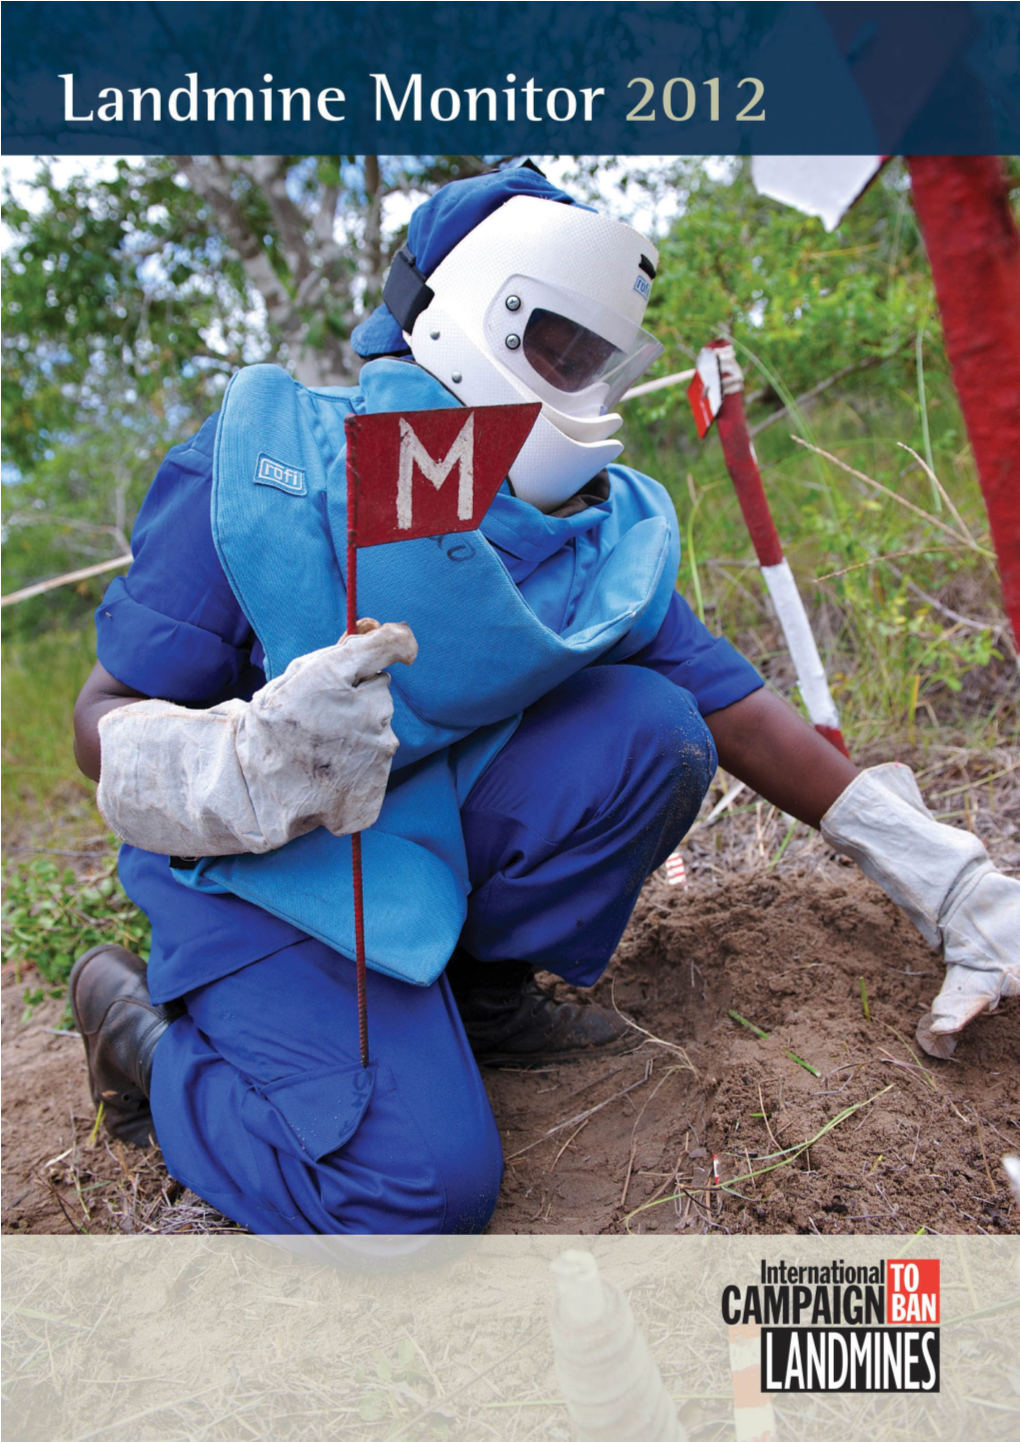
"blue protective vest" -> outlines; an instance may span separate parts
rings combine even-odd
[[[654,638],[666,614],[679,562],[679,541],[673,505],[660,485],[626,468],[613,466],[609,501],[565,520],[548,517],[502,490],[478,531],[368,548],[358,553],[359,610],[378,619],[408,621],[420,645],[416,663],[393,670],[394,728],[400,744],[380,818],[362,837],[367,961],[373,969],[425,986],[437,978],[453,951],[465,918],[469,881],[459,808],[479,774],[512,734],[523,710],[587,664],[625,659]],[[212,501],[213,536],[228,580],[265,653],[267,677],[279,676],[294,657],[335,643],[345,630],[346,493],[344,423],[346,414],[456,407],[457,400],[425,371],[408,363],[382,359],[364,366],[359,388],[309,390],[274,365],[251,366],[235,376],[227,390],[217,436]],[[173,873],[184,885],[236,894],[354,957],[351,841],[320,828],[272,853],[206,859],[194,871]],[[530,574],[516,585],[493,546],[511,554]]]

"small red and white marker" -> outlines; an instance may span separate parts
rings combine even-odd
[[[735,1430],[735,1442],[776,1442],[777,1436],[776,1422],[771,1395],[761,1392],[761,1328],[758,1323],[732,1325],[728,1328]]]
[[[667,884],[688,886],[685,866],[681,852],[678,848],[667,859],[665,863],[665,877]]]

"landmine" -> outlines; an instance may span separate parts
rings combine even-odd
[[[600,1277],[595,1256],[579,1249],[567,1249],[551,1265],[558,1284],[558,1297],[550,1317],[556,1371],[578,1442],[686,1442],[686,1436],[650,1351],[635,1323],[629,1303],[618,1287]]]

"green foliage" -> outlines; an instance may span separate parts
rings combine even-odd
[[[147,919],[129,900],[115,875],[115,861],[111,861],[99,875],[82,880],[69,867],[62,870],[52,858],[42,855],[8,869],[2,910],[5,959],[14,963],[19,981],[24,967],[33,966],[47,986],[26,992],[26,1017],[47,993],[54,997],[62,996],[74,959],[88,949],[102,943],[115,943],[148,959],[150,928]]]
[[[3,812],[8,825],[46,829],[47,845],[75,847],[81,828],[86,827],[92,841],[105,826],[94,807],[94,785],[79,774],[73,756],[72,710],[78,692],[94,663],[94,639],[91,630],[47,633],[29,642],[4,647]],[[5,960],[14,962],[19,978],[24,967],[33,965],[44,984],[25,993],[29,1010],[47,995],[60,996],[73,960],[90,947],[105,941],[115,942],[147,957],[150,933],[147,920],[126,897],[115,874],[115,862],[110,852],[99,852],[78,875],[44,851],[30,861],[12,864],[5,870],[2,915]]]
[[[712,168],[695,161],[679,161],[673,171],[654,177],[657,191],[667,184],[682,197],[683,212],[660,245],[660,266],[648,317],[649,328],[668,345],[662,373],[681,369],[709,338],[724,332],[766,361],[757,375],[751,365],[748,390],[774,406],[776,374],[796,396],[845,367],[896,360],[886,372],[886,384],[905,383],[912,372],[914,337],[924,328],[938,352],[938,324],[931,279],[911,204],[907,174],[898,162],[886,168],[832,233],[826,235],[819,222],[756,193],[746,160]],[[641,187],[640,173],[630,183]]]
[[[5,194],[3,218],[14,239],[3,259],[3,412],[6,458],[28,474],[68,438],[85,430],[124,431],[146,443],[147,427],[175,406],[203,405],[250,328],[243,317],[252,302],[239,261],[207,232],[197,195],[179,183],[173,160],[153,157],[138,165],[119,160],[107,179],[80,174],[59,185],[43,163],[37,181],[43,204],[31,210]],[[206,343],[207,328],[240,307],[236,326],[218,354]]]
[[[258,359],[254,296],[239,261],[207,232],[197,195],[180,184],[173,161],[153,156],[138,165],[119,160],[102,180],[84,173],[58,184],[48,164],[41,165],[32,209],[6,193],[3,217],[13,239],[2,259],[3,296],[4,564],[7,590],[126,553],[134,518],[161,455],[216,406],[231,367],[241,359]],[[12,607],[4,616],[5,634],[31,635],[42,626],[69,622],[86,610],[69,590]],[[94,605],[110,578],[84,587],[84,599]]]
[[[910,742],[926,745],[946,726],[959,727],[970,744],[994,744],[1016,721],[1009,702],[998,582],[987,533],[987,519],[954,393],[943,375],[928,388],[928,431],[935,465],[975,543],[949,536],[936,522],[958,527],[946,511],[935,511],[930,482],[918,462],[897,443],[906,442],[923,456],[923,427],[914,394],[890,392],[877,382],[832,394],[798,421],[786,419],[761,433],[755,442],[773,517],[809,611],[852,750],[881,741],[887,749]],[[767,600],[747,531],[714,434],[702,446],[688,439],[692,428],[682,395],[674,395],[669,420],[683,436],[684,450],[661,445],[658,422],[642,428],[641,401],[629,415],[628,436],[635,439],[625,458],[664,481],[676,504],[686,545],[679,585],[713,630],[733,638],[783,692],[793,695],[792,674],[782,638]],[[931,516],[930,521],[791,441],[794,433],[811,440]]]
[[[428,190],[482,164],[471,157],[148,157],[94,165],[64,180],[41,161],[30,206],[7,189],[2,216],[12,238],[2,257],[4,526],[5,590],[11,590],[127,553],[133,522],[157,465],[170,446],[190,435],[219,404],[229,376],[241,365],[268,359],[293,368],[307,384],[349,383],[357,372],[347,338],[362,309],[378,300],[384,268],[403,233],[382,227],[383,208],[391,196]],[[4,634],[30,635],[47,625],[69,623],[85,609],[65,590],[4,611]],[[109,581],[107,576],[84,588],[93,605]]]
[[[658,204],[670,188],[681,195],[681,213],[663,242],[649,325],[669,347],[658,368],[663,374],[682,369],[711,335],[730,334],[746,374],[748,416],[776,524],[812,617],[851,745],[927,743],[939,726],[960,724],[971,742],[991,742],[1016,719],[1002,674],[1006,646],[987,519],[941,340],[932,284],[902,164],[887,166],[830,236],[812,219],[755,194],[746,160],[721,162],[678,161],[672,170],[648,172],[628,161],[628,197]],[[679,583],[713,629],[737,638],[780,688],[790,693],[792,677],[715,435],[699,444],[681,390],[667,390],[630,404],[625,459],[663,480],[672,493],[688,545]],[[791,441],[792,434],[816,443],[931,515],[931,523]],[[936,525],[950,519],[939,491],[900,443],[907,444],[938,473],[978,545],[956,542]],[[795,399],[840,372],[842,376],[816,404],[801,409]],[[789,414],[766,426],[782,404]]]
[[[747,376],[751,428],[791,407],[754,439],[777,526],[809,609],[851,749],[887,755],[903,744],[995,744],[1016,737],[1018,710],[982,499],[943,352],[931,282],[900,165],[889,166],[834,232],[754,193],[745,161],[681,160],[653,172],[627,161],[628,195],[639,202],[679,198],[679,215],[665,239],[648,325],[668,344],[660,373],[682,370],[711,335],[731,334]],[[123,553],[157,460],[215,409],[231,370],[253,360],[341,359],[359,309],[374,304],[390,253],[405,237],[380,227],[381,206],[389,195],[426,191],[471,167],[472,158],[284,157],[280,162],[228,157],[204,192],[168,158],[149,158],[58,184],[43,166],[38,208],[7,198],[4,218],[14,238],[3,259],[3,385],[5,590]],[[72,753],[72,704],[95,659],[90,614],[111,579],[109,574],[4,610],[3,813],[19,827],[97,827],[93,787],[78,774]],[[714,632],[731,636],[781,691],[794,694],[791,668],[715,436],[698,444],[682,388],[626,403],[626,461],[664,481],[676,504],[685,545],[679,584]],[[98,876],[78,877],[45,854],[9,869],[2,913],[6,952],[18,969],[32,963],[43,980],[25,998],[29,1007],[60,992],[75,955],[104,940],[148,954],[149,925],[120,889],[111,860]],[[405,1338],[394,1356],[380,1355],[361,1402],[364,1420],[409,1423],[430,1393]],[[791,433],[820,445],[926,513],[920,516],[791,441]],[[937,522],[958,526],[949,506],[901,442],[931,464],[973,539],[948,536]],[[792,402],[839,371],[845,376],[811,406]],[[445,1421],[431,1413],[413,1435],[442,1437]],[[604,184],[604,162],[587,167],[593,195]]]
[[[160,157],[116,161],[111,174],[82,172],[59,184],[49,164],[41,163],[31,210],[7,190],[2,218],[14,238],[2,260],[5,458],[29,475],[52,450],[91,424],[144,437],[152,427],[207,413],[215,406],[228,376],[240,365],[264,358],[288,362],[295,337],[309,350],[326,349],[328,336],[348,336],[354,316],[353,289],[359,276],[377,284],[399,235],[382,240],[377,207],[392,193],[428,190],[465,170],[466,157],[368,158],[286,156],[199,161]],[[365,265],[369,250],[378,252],[373,265]]]
[[[82,426],[72,444],[60,446],[36,465],[32,480],[3,487],[4,513],[3,567],[5,591],[13,591],[45,578],[81,569],[129,553],[131,524],[151,481],[157,458],[179,438],[169,430],[151,433],[143,445],[136,431]],[[113,569],[95,577],[63,586],[4,609],[3,636],[27,638],[48,630],[87,623],[115,573]]]
[[[159,457],[214,409],[230,371],[249,360],[277,359],[313,381],[315,368],[347,364],[350,326],[377,298],[383,270],[404,234],[381,223],[389,198],[419,194],[480,166],[478,157],[322,157],[145,158],[60,181],[43,165],[37,206],[8,197],[4,216],[14,238],[3,259],[5,479],[6,590],[126,551],[135,514]],[[792,411],[755,440],[780,532],[816,619],[849,725],[866,735],[913,724],[916,707],[973,702],[994,672],[999,639],[992,629],[957,625],[917,590],[970,618],[997,620],[995,572],[982,553],[947,545],[946,535],[791,443],[790,431],[821,444],[943,519],[940,494],[896,443],[905,441],[933,464],[979,541],[987,525],[943,351],[929,272],[910,203],[907,174],[898,161],[885,168],[831,236],[818,223],[755,193],[746,161],[693,158],[648,167],[633,159],[616,163],[628,201],[677,215],[665,236],[648,324],[668,345],[661,373],[683,369],[709,336],[731,333],[747,374],[749,419],[755,428],[830,376],[844,374],[814,407]],[[627,404],[627,461],[666,481],[677,503],[686,544],[682,582],[711,627],[732,635],[780,676],[783,657],[715,437],[698,445],[681,389]],[[5,797],[16,805],[43,806],[74,773],[66,740],[72,688],[64,663],[41,646],[38,666],[24,648],[13,671],[33,678],[15,692],[14,747],[5,749]],[[23,641],[84,622],[111,578],[108,574],[4,610],[4,632]],[[604,158],[580,162],[579,184],[603,207],[608,163]],[[1020,181],[1020,161],[1006,167]]]
[[[95,638],[90,624],[88,629],[49,632],[22,643],[6,643],[3,650],[4,721],[2,763],[2,807],[8,827],[76,806],[82,808],[91,824],[98,820],[92,802],[95,787],[78,773],[73,754],[72,714],[75,700],[95,661]]]
[[[980,629],[959,625],[930,592],[947,592],[958,574],[970,578],[968,603],[973,599],[976,577],[983,579],[980,616],[995,608],[995,572],[987,560],[884,497],[875,495],[846,475],[827,466],[829,488],[825,503],[806,504],[800,512],[807,528],[793,549],[802,560],[813,550],[815,579],[807,591],[817,616],[828,611],[830,638],[828,661],[834,694],[855,744],[878,737],[914,741],[916,713],[926,702],[938,705],[945,723],[957,712],[950,700],[994,660],[1002,659],[993,625]],[[915,472],[907,486],[900,462],[904,454],[890,446],[869,448],[862,470],[905,493],[922,509],[931,506],[926,479]],[[979,502],[972,501],[972,521],[979,532],[984,524]],[[925,736],[930,738],[934,713],[922,715]],[[854,451],[845,444],[839,448],[842,459]]]

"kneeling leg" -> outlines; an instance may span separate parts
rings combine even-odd
[[[445,978],[428,988],[410,986],[370,972],[368,982],[371,1066],[360,1067],[353,964],[318,942],[308,938],[187,995],[187,1014],[171,1025],[155,1049],[151,1098],[156,1134],[173,1175],[233,1219],[259,1233],[422,1233],[482,1231],[494,1208],[502,1173],[501,1149],[491,1110]]]
[[[526,711],[520,728],[475,784],[462,811],[473,888],[461,944],[471,956],[483,961],[526,960],[582,986],[596,981],[616,948],[646,878],[661,865],[693,823],[717,767],[715,745],[691,695],[668,679],[636,664],[586,668]]]

